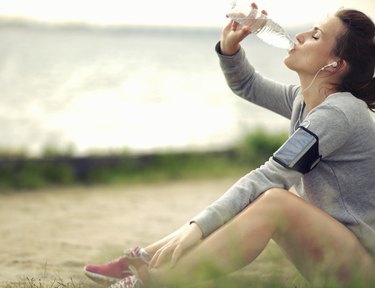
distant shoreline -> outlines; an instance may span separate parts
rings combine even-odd
[[[219,151],[182,152],[167,152],[155,154],[132,155],[127,153],[106,155],[95,155],[80,157],[72,155],[65,155],[58,151],[51,151],[42,157],[34,158],[18,155],[6,155],[0,156],[0,190],[11,189],[15,190],[32,189],[56,185],[63,186],[75,184],[91,184],[136,183],[140,182],[144,183],[186,179],[195,179],[241,175],[263,164],[281,145],[287,137],[286,133],[272,135],[259,131],[247,136],[234,147],[230,149]]]
[[[221,26],[190,26],[174,25],[176,26],[168,25],[143,25],[121,24],[97,24],[95,23],[74,21],[68,22],[51,22],[47,21],[30,19],[19,17],[10,17],[0,16],[0,29],[12,27],[13,28],[51,29],[78,31],[97,32],[103,31],[107,33],[110,32],[130,32],[134,31],[146,33],[155,32],[163,33],[167,31],[173,33],[181,33],[182,30],[185,33],[193,33],[194,35],[201,34],[211,34],[220,35],[222,28]],[[302,26],[286,27],[287,30],[294,34],[309,27],[307,24]]]

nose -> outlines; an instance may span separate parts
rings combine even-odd
[[[296,34],[296,39],[299,44],[303,44],[305,40],[305,38],[304,33],[300,33]]]
[[[301,32],[296,35],[296,39],[299,44],[302,44],[311,36],[312,32],[310,31],[303,31],[305,32]]]

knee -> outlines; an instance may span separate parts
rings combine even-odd
[[[287,190],[280,188],[273,188],[264,192],[250,205],[244,210],[250,212],[256,207],[257,211],[264,216],[272,220],[277,219],[283,219],[294,212],[293,208],[296,204],[296,200],[298,197],[291,192]]]
[[[261,199],[262,203],[267,211],[271,221],[273,223],[277,226],[284,227],[292,219],[296,217],[296,208],[297,210],[296,204],[298,207],[297,201],[298,197],[289,191],[284,189],[278,188],[273,188],[264,192]]]
[[[269,205],[274,205],[277,207],[282,206],[280,207],[284,207],[287,202],[289,201],[291,194],[291,192],[281,188],[271,188],[263,193],[262,197],[264,202],[269,203]]]
[[[271,205],[277,210],[287,212],[292,212],[297,205],[298,207],[298,203],[302,199],[297,195],[287,190],[280,188],[272,188],[266,191],[265,190],[263,197],[263,201],[269,205]]]

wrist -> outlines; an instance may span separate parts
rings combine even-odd
[[[240,45],[239,43],[232,45],[228,45],[226,42],[222,41],[221,40],[218,46],[219,50],[219,53],[225,56],[232,56],[236,54],[237,54],[240,49]]]
[[[191,222],[189,228],[196,238],[200,240],[203,238],[203,233],[201,229],[198,224],[194,223],[196,222]]]

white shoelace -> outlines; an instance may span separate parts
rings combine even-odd
[[[151,257],[149,255],[144,248],[138,247],[136,247],[132,249],[128,249],[124,251],[124,256],[130,259],[135,259],[139,258],[143,260],[145,263],[149,263]]]

